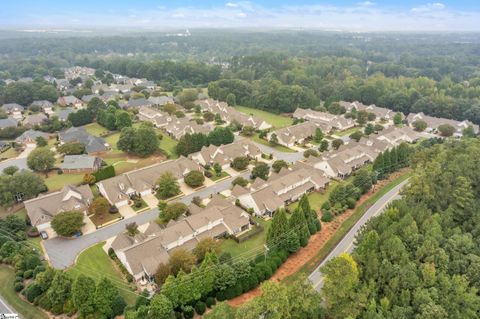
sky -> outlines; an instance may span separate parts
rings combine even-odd
[[[280,0],[253,1],[183,0],[176,1],[146,0],[23,0],[7,1],[3,0],[0,6],[0,29],[14,29],[18,30],[37,29],[65,29],[92,30],[106,28],[119,28],[125,30],[139,31],[145,29],[161,31],[170,29],[219,28],[290,29],[334,30],[347,31],[480,31],[480,0],[444,0],[440,2],[412,0],[340,0],[323,1],[301,0],[294,1]]]

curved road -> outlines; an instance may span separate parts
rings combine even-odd
[[[408,179],[396,186],[388,192],[372,205],[357,222],[336,246],[320,264],[308,277],[314,288],[318,291],[320,291],[323,285],[323,277],[319,269],[329,261],[334,258],[345,252],[351,253],[354,248],[354,241],[356,235],[362,226],[366,224],[369,219],[381,213],[387,204],[393,200],[399,198],[399,191],[408,183]]]
[[[18,313],[0,296],[0,315],[3,314],[13,314]]]

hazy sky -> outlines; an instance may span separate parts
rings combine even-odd
[[[72,28],[89,29],[105,27],[120,27],[134,30],[151,29],[210,27],[221,28],[227,27],[236,28],[240,27],[257,28],[294,28],[363,31],[480,31],[480,0],[449,0],[433,2],[413,0],[355,1],[345,0],[333,1],[287,0],[251,1],[183,0],[179,1],[127,0],[16,0],[2,2],[0,6],[0,28]]]

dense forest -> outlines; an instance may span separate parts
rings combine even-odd
[[[273,32],[193,30],[191,36],[181,37],[154,33],[117,35],[65,36],[20,36],[17,32],[9,37],[3,33],[0,37],[0,79],[15,78],[28,76],[61,75],[61,67],[83,65],[135,77],[145,77],[155,81],[169,92],[177,87],[208,86],[212,98],[233,101],[237,104],[263,109],[277,113],[291,112],[297,107],[320,107],[324,101],[327,107],[331,102],[341,100],[353,101],[358,100],[366,104],[374,104],[406,113],[421,111],[434,116],[458,119],[467,119],[480,124],[480,37],[476,34],[371,34],[295,31]],[[4,95],[5,86],[0,83],[0,95]]]
[[[402,200],[396,202],[388,208],[386,212],[368,223],[357,238],[358,245],[352,256],[343,255],[330,262],[323,270],[326,277],[323,291],[329,315],[334,318],[479,318],[480,298],[478,294],[480,287],[480,198],[480,179],[479,166],[480,144],[478,140],[472,139],[459,142],[445,143],[425,150],[414,158],[415,172]]]

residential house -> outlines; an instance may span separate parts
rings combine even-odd
[[[9,103],[7,104],[3,104],[2,107],[3,110],[14,119],[18,121],[22,119],[23,118],[22,113],[24,111],[24,107],[16,103]]]
[[[204,209],[191,205],[191,215],[178,221],[171,221],[165,228],[161,228],[156,222],[150,222],[144,231],[134,236],[130,236],[126,233],[118,234],[111,243],[111,247],[128,272],[141,284],[152,280],[160,264],[167,264],[171,253],[181,248],[192,251],[200,240],[207,238],[219,238],[226,235],[235,236],[249,230],[251,226],[249,215],[225,199],[215,195]]]
[[[289,169],[283,167],[278,174],[273,173],[266,182],[258,178],[250,187],[247,192],[236,189],[235,193],[240,195],[237,198],[242,206],[248,209],[252,209],[255,214],[259,216],[271,216],[276,210],[285,206],[297,200],[306,193],[313,191],[318,191],[324,189],[329,184],[329,179],[322,173],[300,163]]]
[[[15,139],[15,143],[19,145],[21,145],[25,147],[30,146],[35,146],[36,144],[36,138],[41,137],[48,141],[49,137],[50,139],[50,134],[43,132],[30,129],[21,134],[20,136]]]
[[[235,158],[240,157],[246,157],[250,159],[260,159],[262,153],[260,149],[248,139],[243,139],[232,142],[234,143],[219,146],[211,145],[202,147],[201,151],[189,155],[190,158],[200,165],[204,166],[207,165],[213,165],[217,163],[221,165],[223,169],[228,168]]]
[[[131,99],[127,102],[126,107],[126,108],[131,109],[129,108],[134,108],[138,109],[142,107],[149,107],[153,105],[153,103],[148,100],[144,98],[140,98],[138,99]]]
[[[68,80],[66,79],[56,79],[56,85],[57,89],[61,91],[65,91],[69,90],[72,86]]]
[[[98,157],[83,154],[81,155],[66,155],[61,163],[60,168],[63,173],[92,173],[97,171],[101,167],[102,163],[102,159]]]
[[[23,121],[23,126],[30,128],[35,126],[39,126],[43,124],[48,120],[48,117],[43,113],[37,113],[35,114],[27,115]]]
[[[53,114],[53,115],[58,117],[59,121],[64,122],[65,122],[68,120],[68,116],[71,112],[72,113],[76,111],[74,109],[70,107],[68,107],[60,109]]]
[[[151,96],[147,99],[154,105],[163,106],[163,105],[170,104],[174,104],[174,102],[173,97],[169,96],[159,96],[155,97]]]
[[[58,98],[57,103],[62,106],[64,107],[69,106],[76,108],[81,108],[84,106],[84,102],[72,95],[68,95],[70,96],[62,96]]]
[[[279,129],[275,131],[267,133],[267,138],[269,141],[274,133],[278,139],[278,144],[290,147],[294,146],[296,144],[301,144],[305,142],[310,138],[314,136],[316,129],[320,127],[316,122],[308,121],[291,126]]]
[[[155,109],[151,107],[140,107],[137,116],[141,121],[145,121],[150,122],[155,125],[158,129],[164,127],[169,123],[175,120],[177,118],[176,117],[168,114],[168,113]]]
[[[0,119],[0,129],[8,128],[9,127],[16,127],[18,126],[18,122],[14,118],[10,117],[5,119]]]
[[[341,131],[346,130],[355,126],[355,123],[352,119],[348,119],[342,116],[338,115],[334,115],[329,113],[317,111],[309,109],[297,108],[293,114],[293,118],[302,119],[314,122],[321,128],[323,132],[328,133],[333,129]]]
[[[87,103],[88,104],[94,97],[99,98],[100,98],[100,95],[96,94],[88,94],[90,95],[86,95],[82,96],[81,100],[85,103]]]
[[[215,114],[219,114],[222,120],[228,124],[234,121],[238,122],[243,126],[251,126],[258,130],[263,130],[270,129],[272,126],[268,123],[258,117],[240,112],[226,103],[218,101],[211,99],[207,99],[203,100],[199,100],[195,101],[195,105],[200,105],[203,111],[207,111],[211,112]]]
[[[170,172],[176,177],[179,182],[182,182],[185,175],[191,171],[197,170],[201,170],[201,167],[193,161],[184,157],[180,157],[179,159],[156,164],[146,167],[128,172],[96,183],[101,194],[113,205],[119,207],[127,205],[131,197],[135,195],[144,196],[152,194],[156,190],[159,177],[166,172]]]
[[[475,133],[479,133],[479,126],[474,124],[468,120],[460,121],[453,120],[449,119],[435,117],[426,115],[422,112],[418,113],[410,113],[407,117],[407,121],[409,126],[413,128],[416,121],[424,121],[427,125],[426,132],[436,133],[440,125],[446,124],[450,125],[455,128],[454,136],[458,137],[463,135],[463,130],[470,126],[474,129]]]
[[[179,139],[183,136],[188,133],[188,134],[201,133],[206,134],[210,133],[214,129],[213,125],[209,124],[204,124],[202,125],[198,124],[194,121],[187,118],[180,118],[172,117],[172,121],[168,121],[166,125],[163,126],[163,130],[170,136],[175,139]]]
[[[90,135],[83,127],[72,127],[58,134],[60,144],[75,142],[80,143],[85,145],[85,149],[88,154],[96,154],[101,153],[107,151],[110,147],[108,143],[104,139],[100,137]]]
[[[344,106],[347,111],[352,111],[352,109],[356,109],[358,111],[364,111],[375,114],[376,118],[376,120],[380,120],[393,121],[393,117],[397,113],[387,108],[377,107],[377,106],[373,104],[368,106],[361,103],[357,101],[353,102],[347,102],[343,101],[339,104],[343,106]]]
[[[32,102],[31,106],[35,106],[40,108],[45,114],[49,116],[55,113],[53,112],[54,107],[52,103],[50,101],[44,100],[38,100],[33,102]]]
[[[421,134],[413,130],[411,127],[406,126],[399,128],[392,126],[379,132],[376,138],[379,140],[383,140],[394,146],[401,144],[403,142],[412,143],[421,138]]]
[[[24,202],[31,225],[36,227],[40,230],[50,227],[50,223],[55,216],[61,212],[74,210],[82,212],[86,214],[87,209],[93,199],[93,195],[89,186],[88,185],[84,185],[76,187],[71,185],[65,185],[62,190],[52,193],[41,195],[38,197]]]

